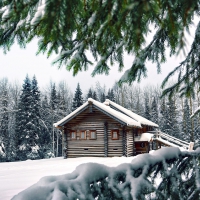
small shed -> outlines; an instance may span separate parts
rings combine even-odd
[[[148,132],[158,127],[158,125],[144,118],[121,106],[107,99],[103,104],[91,98],[89,98],[84,104],[71,113],[61,120],[53,125],[61,130],[62,130],[63,146],[63,154],[65,158],[88,156],[110,157],[115,156],[132,156],[141,153],[145,153],[149,152],[149,144],[151,136]],[[147,133],[147,134],[143,136],[143,133]]]

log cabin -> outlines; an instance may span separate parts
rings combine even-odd
[[[146,132],[153,130],[154,128],[158,128],[158,125],[113,102],[108,99],[103,103],[101,103],[91,98],[89,98],[84,104],[68,115],[61,120],[54,124],[54,126],[62,131],[62,136],[63,154],[64,158],[81,157],[85,156],[90,157],[102,157],[125,156],[129,157],[135,155],[142,153],[149,153],[149,145],[152,138],[152,134]]]

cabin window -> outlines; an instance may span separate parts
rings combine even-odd
[[[76,138],[76,132],[75,131],[71,131],[71,139],[75,140]]]
[[[86,138],[86,131],[80,131],[80,139],[85,140]]]
[[[111,136],[112,140],[119,140],[119,130],[112,130],[111,132]]]
[[[94,130],[90,131],[90,139],[94,139],[93,140],[97,138],[96,135],[96,131],[92,131]]]

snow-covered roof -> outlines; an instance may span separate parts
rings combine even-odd
[[[119,105],[108,99],[105,100],[107,101],[103,102],[108,105],[110,105],[114,108],[118,110],[126,115],[127,115],[132,118],[136,121],[140,123],[142,125],[146,125],[155,127],[159,127],[158,125],[147,119],[139,115],[138,115],[135,113]]]
[[[93,104],[97,109],[101,110],[107,114],[113,117],[114,118],[119,120],[126,124],[127,126],[132,127],[141,127],[141,126],[140,122],[139,122],[127,115],[113,109],[109,106],[107,106],[103,103],[101,103],[91,98],[88,98],[88,101],[83,104],[83,105],[78,108],[61,120],[54,124],[55,127],[63,126],[67,121],[71,119],[80,112],[86,109],[89,105],[89,104]]]
[[[138,136],[135,136],[135,141],[146,141],[150,142],[152,139],[154,135],[155,134],[149,133],[141,133],[143,134],[139,134]]]

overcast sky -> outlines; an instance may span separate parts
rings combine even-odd
[[[88,90],[91,85],[95,86],[95,84],[98,80],[102,85],[106,85],[107,89],[112,87],[115,81],[119,80],[123,74],[125,70],[131,67],[134,58],[130,56],[124,56],[125,66],[123,72],[119,72],[116,66],[111,67],[112,69],[108,76],[102,75],[98,75],[94,77],[91,77],[91,73],[93,68],[92,65],[89,70],[85,72],[80,72],[77,76],[73,77],[71,72],[66,71],[64,66],[59,70],[56,65],[52,66],[52,62],[56,56],[51,56],[48,60],[45,55],[41,54],[36,57],[37,47],[37,41],[35,40],[27,45],[26,49],[22,49],[16,44],[12,46],[10,51],[6,54],[3,54],[3,50],[0,48],[0,78],[7,77],[9,81],[18,80],[22,84],[25,77],[27,73],[30,78],[35,74],[39,84],[39,87],[42,88],[49,84],[50,80],[57,83],[62,80],[65,80],[72,91],[74,91],[79,81],[82,91],[85,92]],[[148,78],[142,80],[140,85],[144,86],[148,84],[160,84],[166,75],[184,59],[183,55],[176,57],[168,58],[166,63],[162,65],[162,73],[158,75],[156,71],[156,65],[151,63],[147,63],[148,69]],[[187,40],[192,41],[192,36]],[[194,35],[194,33],[191,34]]]

